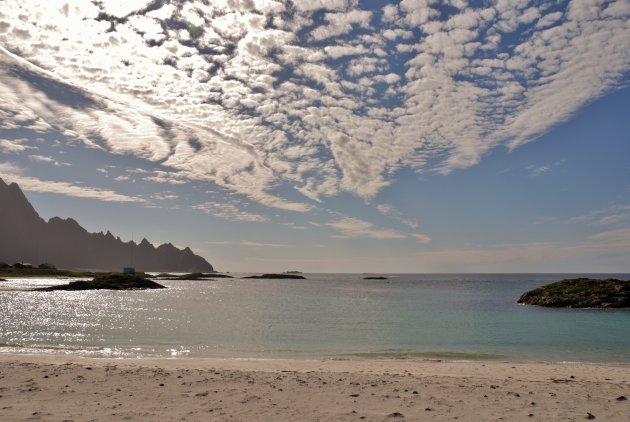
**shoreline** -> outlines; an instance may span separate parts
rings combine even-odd
[[[610,363],[467,361],[436,359],[331,359],[157,358],[99,358],[64,355],[0,353],[0,406],[4,420],[198,420],[281,420],[304,421],[316,420],[381,421],[403,418],[407,420],[533,420],[584,419],[589,413],[601,420],[614,421],[626,420],[630,410],[630,400],[619,399],[630,396],[630,365]]]
[[[234,355],[221,354],[211,355],[192,355],[177,353],[170,355],[129,355],[121,356],[101,354],[100,350],[92,353],[87,351],[61,348],[24,348],[1,345],[0,350],[0,361],[3,357],[18,358],[28,356],[53,362],[60,359],[65,359],[71,361],[87,360],[121,362],[127,361],[134,362],[172,362],[176,361],[201,363],[206,362],[239,362],[243,361],[260,362],[284,362],[288,364],[295,362],[369,362],[376,363],[380,362],[421,363],[449,363],[543,365],[592,365],[630,367],[630,361],[598,360],[566,360],[538,358],[516,357],[500,355],[469,353],[431,352],[389,353],[349,353],[333,355],[273,355],[269,354],[257,356],[252,354]],[[6,351],[2,348],[11,349]]]

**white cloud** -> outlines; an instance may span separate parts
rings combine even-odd
[[[329,23],[318,27],[310,34],[311,38],[315,40],[320,40],[348,33],[353,30],[353,26],[368,27],[372,16],[372,12],[363,10],[354,9],[346,12],[334,13],[326,13],[325,20]]]
[[[377,211],[384,215],[392,218],[399,221],[403,224],[412,229],[415,230],[420,226],[417,221],[413,219],[403,217],[402,213],[395,207],[393,205],[384,203],[380,203],[375,205]],[[419,234],[417,238],[420,239],[430,239],[429,237],[423,234]]]
[[[562,18],[563,14],[562,12],[554,12],[547,14],[540,18],[536,25],[537,28],[545,28],[554,24]]]
[[[376,208],[381,214],[386,215],[396,215],[399,213],[398,212],[393,205],[389,204],[378,204],[377,203]]]
[[[346,217],[326,224],[330,227],[336,230],[339,234],[333,236],[339,238],[349,238],[366,237],[378,239],[401,239],[406,237],[405,235],[394,230],[380,229],[375,228],[373,224],[356,218]]]
[[[109,202],[137,202],[142,203],[147,201],[140,197],[121,194],[111,190],[96,188],[65,182],[45,180],[27,176],[20,174],[22,169],[5,163],[0,163],[0,175],[6,182],[10,183],[15,182],[25,191],[29,191],[47,193],[53,193],[73,197],[92,199]]]
[[[51,164],[55,166],[69,166],[72,164],[64,162],[60,162],[52,158],[53,157],[39,155],[35,154],[31,154],[33,155],[28,155],[28,159],[34,161],[39,162],[43,162]]]
[[[140,12],[150,1],[68,2],[68,7],[52,2],[4,0],[0,22],[0,130],[29,129],[38,132],[56,131],[83,145],[121,155],[128,155],[164,166],[164,172],[144,175],[149,181],[176,184],[205,181],[270,207],[303,212],[312,206],[283,193],[290,187],[312,202],[343,191],[371,199],[395,180],[394,175],[405,166],[417,172],[438,171],[445,173],[477,164],[491,149],[504,145],[515,149],[572,116],[583,105],[616,88],[630,68],[630,9],[625,1],[587,3],[572,0],[565,10],[522,2],[499,1],[487,7],[458,1],[445,17],[435,0],[404,0],[371,12],[358,0],[295,0],[292,5],[267,0],[169,3],[144,15]],[[204,27],[195,37],[181,26],[188,23]],[[3,152],[20,149],[21,142],[0,143]],[[304,43],[297,34],[308,28]],[[120,18],[105,20],[101,12]]]
[[[172,192],[166,191],[168,192],[162,192],[156,193],[151,195],[151,199],[157,200],[160,201],[168,201],[175,200],[179,199],[179,195],[176,194]],[[120,178],[116,178],[117,181]],[[128,180],[126,179],[121,179],[124,180]]]
[[[565,223],[572,224],[603,225],[614,225],[620,223],[630,222],[630,204],[615,204],[602,209],[598,209],[588,213],[573,217],[563,222]]]
[[[399,14],[398,6],[393,4],[389,4],[385,6],[384,6],[382,10],[383,16],[382,18],[384,22],[393,22],[398,18]]]
[[[560,160],[553,163],[540,165],[530,165],[526,168],[531,172],[532,176],[538,177],[543,175],[547,173],[556,167],[560,166],[564,164],[565,160]]]
[[[425,234],[419,233],[414,233],[416,234],[411,234],[412,237],[416,238],[419,242],[423,244],[427,244],[431,242],[432,241],[431,237]]]
[[[289,246],[288,244],[258,242],[246,240],[242,240],[238,241],[208,241],[204,243],[215,245],[223,245],[230,246],[228,245],[237,246],[241,246],[257,248],[285,248]]]
[[[194,209],[202,211],[207,214],[233,221],[258,222],[266,222],[270,220],[267,217],[253,212],[244,211],[241,206],[236,206],[235,204],[222,202],[220,203],[207,202],[205,203],[199,204],[192,207]]]
[[[2,174],[10,176],[16,176],[21,175],[24,171],[22,168],[15,164],[8,162],[0,162],[0,174]]]
[[[25,144],[29,141],[25,139],[6,139],[0,138],[0,151],[7,153],[13,153],[22,152],[26,150],[32,149],[36,149],[35,147]]]
[[[100,2],[103,6],[105,12],[114,16],[120,17],[124,17],[128,15],[132,12],[139,10],[147,6],[152,0],[101,0]]]
[[[337,11],[344,10],[350,6],[351,4],[356,3],[356,0],[293,0],[294,5],[299,11],[306,12],[311,12],[322,9]]]
[[[354,56],[366,53],[368,51],[364,46],[360,45],[341,45],[337,46],[326,46],[324,49],[327,55],[333,59],[338,59],[345,56]]]

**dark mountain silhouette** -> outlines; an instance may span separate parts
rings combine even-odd
[[[47,262],[60,268],[120,271],[125,267],[134,266],[138,271],[183,272],[213,272],[213,266],[203,258],[194,254],[189,247],[181,250],[169,243],[155,247],[144,238],[138,245],[133,241],[125,242],[109,233],[89,233],[71,218],[65,219],[54,217],[47,222],[41,218],[29,202],[17,184],[7,185],[0,177],[0,260],[9,263],[24,261],[35,264]]]

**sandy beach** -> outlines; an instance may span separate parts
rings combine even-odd
[[[433,360],[302,360],[170,359],[99,359],[68,356],[1,354],[0,359],[0,419],[7,421],[39,420],[46,421],[311,421],[459,420],[463,421],[522,420],[581,420],[628,421],[630,414],[630,365],[559,363],[466,362]]]

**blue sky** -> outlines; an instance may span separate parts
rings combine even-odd
[[[630,1],[454,1],[406,0],[399,2],[332,0],[283,2],[270,0],[194,2],[101,0],[97,1],[3,1],[0,9],[0,178],[19,183],[42,217],[73,217],[91,232],[109,230],[122,238],[189,246],[220,270],[232,271],[507,272],[628,272],[630,247],[630,122]]]

